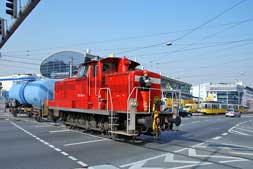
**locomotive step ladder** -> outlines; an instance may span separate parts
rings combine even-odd
[[[99,93],[99,99],[101,102],[105,102],[106,104],[106,111],[107,111],[109,115],[108,120],[109,118],[109,129],[110,127],[109,133],[111,133],[113,135],[114,132],[117,131],[117,127],[119,126],[119,118],[118,114],[117,114],[113,111],[113,107],[111,91],[110,88],[100,88]],[[106,92],[105,93],[104,97],[102,97],[102,91]]]
[[[129,133],[128,126],[126,130],[118,130],[118,126],[120,126],[119,121],[119,115],[113,111],[113,107],[111,91],[110,88],[100,88],[99,93],[99,99],[100,101],[104,101],[106,104],[106,111],[107,111],[109,115],[108,120],[109,118],[109,128],[110,128],[109,132],[111,135],[112,136],[117,135],[121,135],[130,137],[134,137],[138,135],[137,134],[134,130],[134,132],[130,132]],[[127,120],[128,122],[126,123],[130,124],[130,118],[128,118]],[[102,91],[106,92],[105,93],[104,96],[102,96]],[[130,115],[131,112],[126,113],[129,115]],[[130,116],[132,117],[132,115]],[[131,119],[132,122],[132,118]],[[134,119],[135,121],[135,118]]]
[[[135,139],[137,135],[138,137],[138,133],[136,131],[135,120],[136,122],[136,115],[135,111],[131,110],[131,108],[129,108],[129,104],[132,104],[132,101],[134,101],[137,99],[132,99],[130,98],[131,94],[137,89],[134,88],[130,95],[129,95],[127,100],[127,104],[126,117],[127,115],[126,122],[126,129],[124,130],[115,130],[110,132],[114,135],[116,135],[129,137],[133,137],[131,138]]]

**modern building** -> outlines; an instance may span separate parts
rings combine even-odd
[[[199,101],[204,101],[205,99],[206,97],[207,99],[207,87],[211,84],[207,83],[202,83],[204,84],[194,85],[191,87],[191,93],[193,96],[194,97],[199,99]]]
[[[190,94],[191,87],[192,85],[188,83],[171,78],[170,78],[166,76],[161,76],[161,88],[164,90],[170,90],[175,92],[167,92],[170,94],[166,97],[171,97],[173,96],[171,94],[174,93],[174,96],[172,97],[176,98],[176,97],[179,98],[179,97],[184,100],[192,100],[193,98],[191,92]]]
[[[60,79],[75,75],[77,72],[79,65],[84,62],[84,54],[80,53],[82,52],[68,51],[63,51],[54,54],[48,57],[42,62],[40,68],[41,75],[47,78]]]
[[[207,101],[216,101],[221,102],[227,104],[239,104],[248,107],[250,112],[252,108],[253,110],[253,88],[246,86],[242,82],[238,83],[217,83],[219,84],[205,83],[201,84],[192,86],[191,91],[192,95],[196,97],[200,97],[200,100]]]

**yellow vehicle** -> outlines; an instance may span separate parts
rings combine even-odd
[[[185,104],[184,108],[183,106],[183,111],[189,112],[190,113],[194,113],[198,111],[198,104],[194,103],[195,104]]]
[[[222,114],[226,113],[227,109],[227,105],[219,102],[203,102],[201,103],[200,103],[199,107],[198,112],[208,115],[209,114]]]
[[[228,108],[231,108],[238,112],[243,113],[245,113],[247,111],[247,107],[241,105],[235,104],[230,104],[229,103]]]

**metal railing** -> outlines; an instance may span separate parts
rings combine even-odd
[[[126,130],[127,128],[127,134],[129,134],[129,124],[130,120],[129,122],[130,113],[136,113],[134,112],[130,112],[129,105],[130,100],[135,91],[135,98],[137,102],[138,100],[138,94],[139,90],[147,89],[149,93],[149,97],[147,98],[149,98],[148,102],[149,106],[148,111],[147,113],[151,113],[151,92],[154,91],[160,91],[161,93],[161,98],[165,97],[164,96],[164,92],[170,92],[179,93],[179,97],[178,99],[180,103],[178,104],[181,104],[181,90],[168,90],[153,88],[138,87],[134,87],[130,93],[127,100],[127,125]],[[173,110],[174,104],[174,97],[172,97],[172,110],[175,111]],[[172,96],[174,95],[173,93]]]
[[[111,120],[110,119],[111,127],[111,131],[113,131],[113,123],[112,125],[113,120],[113,116],[114,112],[113,111],[113,104],[112,100],[111,89],[109,88],[101,88],[99,89],[99,93],[98,97],[99,96],[98,98],[98,103],[101,104],[101,100],[100,101],[99,99],[101,99],[101,92],[103,90],[107,91],[106,92],[106,111],[110,114]],[[110,111],[109,108],[109,103],[108,101],[110,97]],[[101,110],[101,106],[99,106],[100,111]]]

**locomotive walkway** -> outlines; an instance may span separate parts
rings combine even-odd
[[[160,141],[154,141],[152,137],[142,136],[142,140],[135,143],[129,142],[125,142],[121,140],[115,141],[100,135],[90,134],[68,129],[61,126],[55,126],[49,122],[39,123],[27,118],[13,119],[8,120],[8,114],[0,112],[0,168],[9,169],[64,169],[87,168],[87,167],[97,169],[107,168],[114,169],[120,168],[127,169],[152,169],[169,168],[173,169],[188,168],[218,168],[252,168],[253,162],[253,115],[248,114],[244,115],[240,118],[226,118],[223,116],[195,116],[191,118],[184,118],[181,126],[178,131],[163,132]]]

